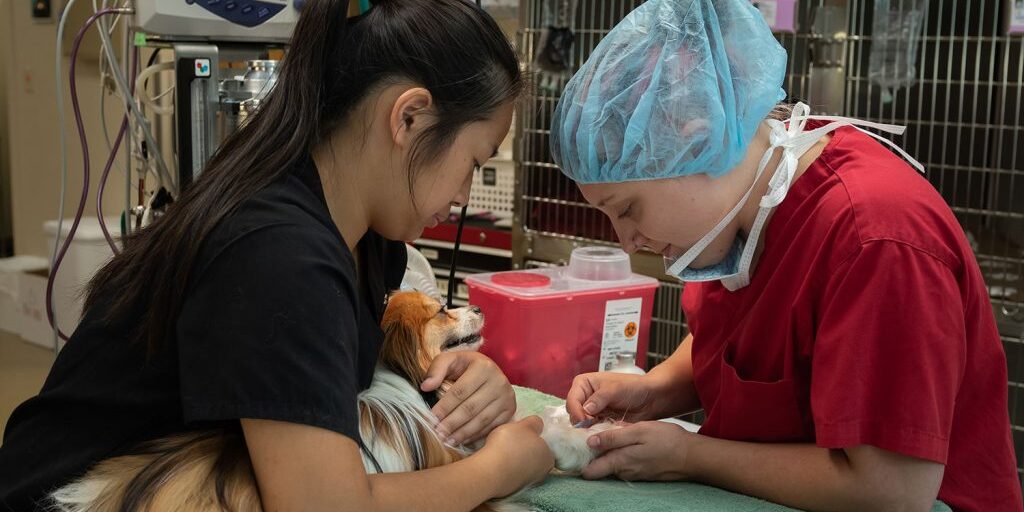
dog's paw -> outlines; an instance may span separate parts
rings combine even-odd
[[[558,470],[576,475],[600,453],[587,445],[587,439],[596,433],[620,427],[609,421],[602,421],[588,428],[576,428],[571,423],[568,414],[563,407],[553,406],[548,406],[541,415],[544,425],[541,437],[545,440],[555,459],[555,466]]]

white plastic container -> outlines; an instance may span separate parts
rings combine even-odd
[[[18,274],[18,286],[20,317],[19,334],[23,340],[51,350],[54,348],[54,333],[47,318],[45,301],[48,269],[44,269],[22,272]],[[62,339],[59,346],[63,345]]]
[[[64,333],[70,336],[78,324],[81,316],[84,299],[83,293],[88,282],[99,268],[113,256],[113,252],[104,237],[96,217],[85,217],[81,221],[65,256],[57,272],[54,288],[54,305],[57,321]],[[48,247],[52,248],[57,232],[57,220],[44,222],[44,230],[48,237]],[[107,229],[115,240],[119,241],[120,227],[119,220],[115,218],[106,218]],[[61,245],[71,227],[73,219],[65,219],[62,226]]]
[[[13,257],[0,259],[0,330],[15,334],[21,335],[28,321],[22,303],[21,283],[26,273],[45,271],[48,267],[48,263],[45,258],[34,256],[17,256]]]

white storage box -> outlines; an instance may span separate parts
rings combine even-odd
[[[57,272],[54,288],[54,306],[58,323],[64,333],[70,336],[78,324],[82,313],[85,287],[96,271],[113,256],[113,251],[103,236],[98,220],[94,217],[84,217],[80,223],[73,240]],[[44,230],[48,237],[48,247],[52,247],[57,231],[57,220],[51,220],[44,223]],[[115,241],[119,241],[120,223],[116,218],[106,218],[106,225]],[[65,219],[62,226],[62,235],[60,240],[62,245],[74,219]]]
[[[48,275],[48,269],[42,269],[19,273],[18,278],[19,305],[21,313],[20,336],[26,341],[52,350],[54,341],[54,332],[49,323],[46,311],[46,290]],[[62,339],[59,346],[63,346]]]
[[[0,259],[0,330],[20,335],[27,320],[24,317],[20,290],[20,282],[24,273],[35,271],[45,271],[49,265],[45,258],[33,256],[17,256],[9,258]]]

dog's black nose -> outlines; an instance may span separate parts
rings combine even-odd
[[[470,309],[472,313],[479,314],[481,313],[481,308],[477,306],[472,306]]]

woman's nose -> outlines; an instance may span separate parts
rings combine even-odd
[[[452,205],[458,207],[464,206],[468,204],[471,193],[472,179],[472,174],[469,177],[452,200]]]
[[[451,205],[458,208],[467,205],[469,201],[469,189],[459,192],[456,196],[452,198]]]
[[[650,240],[638,231],[637,231],[633,238],[634,252],[649,245]]]
[[[615,225],[615,233],[618,237],[618,241],[623,245],[623,250],[630,254],[637,252],[641,248],[637,243],[638,232],[625,228],[621,225]]]
[[[650,240],[644,236],[638,233],[636,233],[625,242],[622,243],[623,250],[630,254],[636,253],[640,250],[649,246]]]

